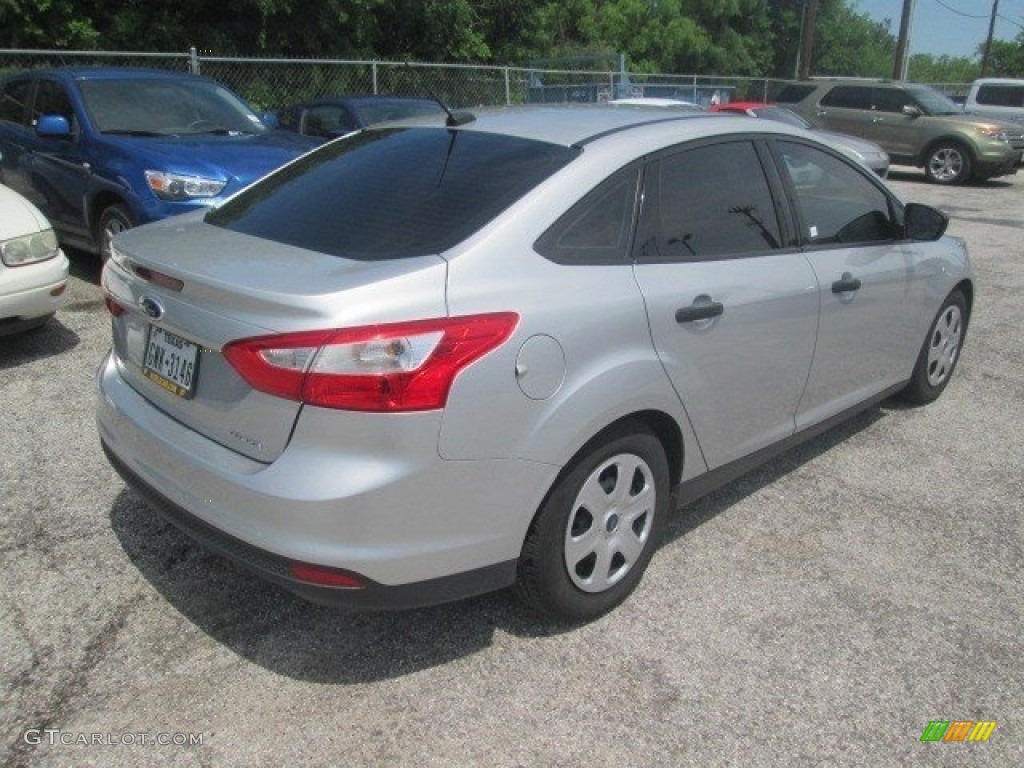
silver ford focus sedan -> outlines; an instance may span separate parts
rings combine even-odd
[[[536,611],[564,622],[592,620],[625,600],[643,575],[674,503],[697,497],[800,441],[893,394],[923,404],[941,395],[956,367],[975,293],[965,243],[944,235],[947,217],[928,206],[902,203],[873,173],[800,129],[769,121],[646,110],[547,107],[506,110],[366,129],[305,155],[211,210],[140,227],[118,236],[103,275],[114,345],[98,370],[98,427],[103,448],[115,468],[156,510],[208,548],[313,601],[367,608],[406,607],[441,602],[510,586]]]

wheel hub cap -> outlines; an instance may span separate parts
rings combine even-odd
[[[569,516],[564,539],[564,560],[567,571],[574,585],[585,592],[594,593],[605,591],[621,581],[644,554],[653,524],[656,495],[652,469],[641,457],[630,454],[620,454],[610,458],[595,469],[583,484],[575,500]]]

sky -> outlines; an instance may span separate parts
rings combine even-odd
[[[993,4],[993,0],[914,0],[914,11],[911,32],[911,53],[929,53],[937,56],[944,55],[973,57],[978,48],[986,40]],[[994,39],[1013,40],[1024,28],[1024,0],[998,0],[998,14],[994,34]],[[881,22],[888,17],[892,22],[890,29],[894,36],[898,35],[904,0],[854,0],[851,4],[860,13],[865,13]]]

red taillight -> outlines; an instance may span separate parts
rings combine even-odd
[[[118,317],[125,313],[126,309],[109,296],[105,296],[104,301],[109,313],[114,317]]]
[[[292,563],[289,567],[290,572],[293,577],[303,582],[325,586],[352,589],[360,589],[365,587],[365,583],[359,576],[343,570],[303,563]]]
[[[488,314],[259,337],[232,342],[223,349],[224,356],[255,390],[318,406],[348,410],[388,412],[431,410],[444,407],[453,380],[461,370],[502,344],[512,333],[519,319],[515,313]]]

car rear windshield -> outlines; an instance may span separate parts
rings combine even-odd
[[[358,260],[384,260],[439,253],[463,240],[579,154],[580,149],[509,136],[437,128],[373,129],[331,143],[278,171],[207,214],[205,221],[216,226],[310,250]]]

